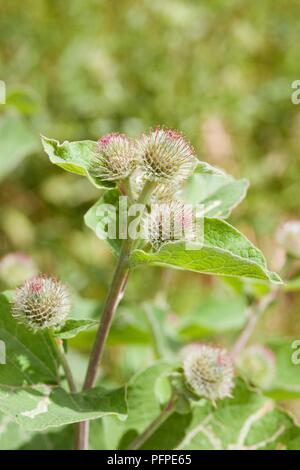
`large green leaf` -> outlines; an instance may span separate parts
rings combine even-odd
[[[235,207],[243,200],[246,195],[249,184],[247,179],[236,180],[231,176],[222,171],[211,166],[203,162],[199,162],[195,172],[189,179],[186,185],[183,195],[185,200],[190,203],[195,204],[200,203],[204,205],[205,214],[209,217],[216,217],[227,218]]]
[[[131,256],[131,265],[134,267],[142,264],[166,266],[203,273],[237,277],[243,277],[275,282],[276,283],[281,282],[279,277],[274,273],[270,272],[267,268],[265,259],[261,252],[245,237],[236,229],[221,219],[211,218],[205,218],[203,231],[204,235],[203,244],[197,249],[187,249],[185,242],[166,243],[157,252],[146,252],[142,250],[134,250]]]
[[[41,136],[43,147],[49,158],[52,163],[59,166],[65,170],[75,174],[88,177],[93,184],[97,187],[107,187],[111,188],[115,185],[110,183],[105,183],[91,176],[89,172],[89,166],[91,158],[96,149],[97,143],[91,140],[70,142],[66,141],[61,144],[56,140]]]
[[[0,124],[0,180],[7,176],[9,172],[13,171],[16,166],[26,157],[35,151],[39,148],[39,143],[37,138],[27,125],[23,118],[17,114],[8,114],[1,117]]]
[[[216,407],[204,399],[192,403],[192,407],[184,413],[174,411],[161,427],[146,441],[142,448],[155,450],[184,449],[274,449],[278,448],[297,449],[300,444],[300,430],[288,415],[277,409],[273,401],[247,386],[241,379],[237,379],[233,393],[233,397],[218,402]],[[138,373],[128,385],[128,419],[124,422],[118,422],[114,418],[108,417],[94,423],[93,442],[93,448],[126,449],[136,436],[146,430],[153,421],[157,418],[170,395],[165,394],[164,399],[160,404],[159,385],[177,365],[164,362],[159,362]]]
[[[127,411],[125,389],[121,388],[116,390],[109,391],[102,388],[95,388],[88,391],[74,394],[70,394],[60,387],[54,387],[43,385],[36,385],[29,387],[18,387],[0,386],[0,411],[12,417],[24,428],[37,431],[44,430],[52,427],[56,427],[85,420],[100,418],[107,415],[116,415],[121,419],[125,419]]]
[[[250,390],[242,381],[238,379],[234,392],[233,398],[222,400],[214,407],[204,400],[195,403],[191,413],[187,415],[173,414],[164,424],[145,444],[142,448],[149,449],[169,449],[173,448],[187,450],[254,450],[263,449],[267,450],[276,449],[298,449],[300,444],[300,430],[288,415],[276,408],[272,400],[264,397],[260,394]]]
[[[50,383],[57,383],[57,361],[51,340],[46,332],[34,333],[18,323],[13,318],[11,314],[10,301],[10,294],[6,294],[0,294],[0,340],[4,342],[6,353],[6,364],[0,365],[0,385],[19,386],[34,384],[43,382]]]

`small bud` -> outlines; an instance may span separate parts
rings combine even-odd
[[[91,161],[90,170],[91,175],[104,181],[112,181],[125,178],[130,175],[136,165],[136,151],[133,142],[123,134],[116,133],[112,133],[106,135],[100,139],[99,138],[97,149]]]
[[[161,182],[172,179],[173,181],[180,182],[187,178],[192,172],[197,161],[193,155],[193,149],[180,133],[174,130],[157,128],[148,135],[144,135],[139,142],[139,152],[141,160],[141,164],[144,172],[147,178],[154,181]]]
[[[183,350],[183,366],[185,379],[187,387],[196,395],[210,400],[214,402],[219,399],[230,397],[234,383],[233,379],[234,373],[232,362],[230,357],[226,350],[206,345],[194,345],[188,347]]]
[[[258,345],[252,345],[243,351],[237,361],[237,366],[244,375],[255,385],[262,388],[268,388],[271,384],[274,379],[276,371],[276,360],[274,355],[272,351],[264,346]]]
[[[152,204],[150,213],[145,216],[143,222],[143,227],[145,238],[150,241],[151,245],[155,250],[159,249],[162,244],[169,242],[184,240],[193,240],[195,232],[196,222],[193,212],[192,206],[180,201],[171,201],[163,203]]]
[[[22,253],[15,252],[17,253],[10,253],[3,257],[0,262],[0,279],[4,284],[10,288],[14,288],[23,284],[26,280],[31,278],[37,274],[37,268],[35,264],[31,258]]]
[[[286,252],[295,257],[300,258],[300,221],[296,220],[292,220],[285,223],[278,231],[277,235],[277,239]]]
[[[24,285],[16,290],[12,302],[12,315],[16,320],[34,330],[39,330],[51,327],[55,327],[63,324],[70,310],[70,299],[68,291],[66,287],[56,279],[40,276],[26,281]]]

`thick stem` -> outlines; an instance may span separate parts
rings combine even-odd
[[[142,446],[155,432],[167,419],[174,411],[174,405],[176,401],[176,397],[174,395],[169,401],[158,417],[148,426],[145,431],[134,439],[130,444],[126,450],[139,450]]]
[[[130,249],[130,245],[127,239],[123,245],[116,270],[113,279],[106,301],[99,328],[96,337],[93,349],[90,358],[89,364],[84,383],[83,389],[89,389],[94,385],[99,363],[101,360],[107,336],[113,319],[114,313],[122,297],[127,280],[129,271],[128,264],[128,257]]]
[[[114,313],[122,297],[127,280],[129,271],[128,264],[128,256],[130,248],[127,240],[125,240],[123,245],[110,289],[107,297],[100,324],[92,351],[83,387],[84,390],[91,388],[95,382],[99,364],[101,360],[107,336],[113,319]],[[89,423],[85,421],[78,423],[75,447],[78,450],[88,450]]]
[[[264,313],[269,306],[273,301],[277,295],[278,289],[273,289],[269,294],[264,297],[257,303],[253,306],[249,307],[248,312],[248,321],[244,329],[239,336],[233,346],[231,350],[231,357],[235,360],[239,354],[240,354],[247,344],[251,336],[262,313]]]
[[[83,387],[84,391],[90,389],[95,383],[98,367],[102,357],[105,345],[106,339],[108,335],[116,309],[123,295],[128,278],[129,270],[128,260],[132,249],[134,245],[134,240],[127,238],[123,243],[118,262],[109,292],[107,297],[93,348],[91,354],[87,371]],[[89,426],[85,421],[78,424],[76,440],[76,450],[88,450],[88,442]],[[137,202],[141,204],[147,202],[155,184],[151,182],[147,182],[142,191]]]
[[[75,430],[75,450],[88,450],[89,430],[89,421],[83,421],[78,423],[77,424]]]

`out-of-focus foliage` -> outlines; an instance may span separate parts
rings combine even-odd
[[[291,218],[299,218],[300,126],[300,107],[291,103],[291,83],[299,78],[299,3],[295,0],[282,0],[245,3],[241,0],[219,1],[175,0],[122,0],[67,0],[28,0],[24,9],[17,0],[11,0],[0,4],[0,79],[6,82],[7,102],[0,105],[0,257],[11,252],[21,252],[32,257],[39,270],[60,276],[74,291],[73,320],[98,319],[100,306],[105,296],[115,261],[110,251],[83,223],[83,216],[102,194],[84,178],[62,172],[49,163],[39,143],[39,134],[54,136],[58,140],[95,140],[107,132],[120,131],[135,136],[158,123],[180,129],[192,142],[200,159],[223,168],[238,179],[245,177],[251,182],[248,197],[231,216],[231,221],[265,252],[270,268],[279,271],[283,264],[284,254],[276,242],[275,233],[280,223]],[[245,302],[265,288],[224,281],[196,273],[176,272],[155,268],[136,271],[132,275],[125,298],[114,323],[102,368],[102,383],[120,386],[142,367],[148,366],[155,357],[172,356],[185,342],[201,340],[230,344],[246,321]],[[258,324],[255,341],[267,345],[277,354],[278,374],[268,394],[282,400],[299,394],[299,371],[290,362],[289,350],[292,339],[300,336],[300,308],[299,283],[293,283]],[[79,380],[82,376],[96,328],[81,329],[81,333],[69,341],[72,365]],[[45,446],[42,434],[24,437],[20,433],[17,444],[35,448]],[[48,445],[58,447],[59,433],[47,436]],[[113,419],[109,418],[102,424],[94,423],[95,430],[102,426],[114,429]],[[1,290],[8,288],[14,281],[1,278]],[[157,331],[165,332],[166,344],[162,344]],[[300,417],[299,402],[294,403],[295,416]],[[285,336],[284,342],[274,342],[272,336]],[[157,308],[150,311],[145,307],[150,300]],[[7,420],[7,432],[14,431],[13,425]],[[1,446],[7,445],[3,435]],[[70,438],[67,430],[62,437]]]

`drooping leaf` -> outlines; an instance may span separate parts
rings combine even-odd
[[[65,170],[75,174],[88,177],[95,186],[100,188],[102,187],[109,188],[114,187],[114,184],[101,182],[96,178],[92,177],[89,172],[89,167],[90,161],[96,149],[97,143],[89,140],[83,141],[70,142],[66,141],[61,144],[56,140],[41,136],[43,147],[49,158],[52,163],[59,166]]]
[[[1,117],[0,122],[0,181],[4,178],[26,157],[39,149],[39,144],[38,140],[34,134],[26,124],[23,118],[17,114],[8,114]]]
[[[220,275],[224,276],[241,277],[259,279],[276,283],[281,282],[279,277],[274,273],[270,272],[267,268],[265,259],[261,252],[244,236],[236,229],[223,220],[214,218],[204,218],[203,236],[204,238],[202,245],[195,245],[192,249],[188,248],[185,242],[166,243],[157,252],[146,252],[142,250],[134,250],[131,256],[131,264],[133,267],[142,264],[166,266],[203,273]]]

